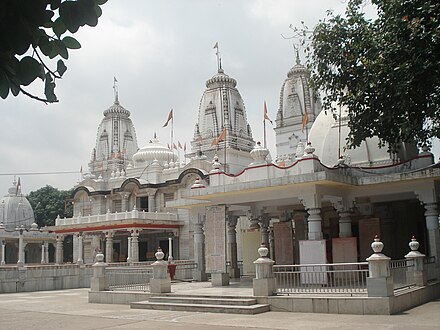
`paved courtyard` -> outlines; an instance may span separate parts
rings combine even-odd
[[[366,316],[271,312],[255,315],[220,314],[210,313],[182,312],[139,310],[132,310],[126,305],[89,304],[87,295],[88,289],[71,289],[73,290],[45,291],[28,293],[0,294],[0,329],[7,329],[135,329],[208,329],[212,330],[221,329],[370,329],[440,329],[440,299],[410,310],[398,315],[388,316]]]

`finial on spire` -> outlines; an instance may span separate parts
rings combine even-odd
[[[219,49],[219,46],[217,41],[212,49],[216,49],[217,63],[218,67],[218,71],[219,73],[223,71],[222,69],[221,60]]]
[[[118,96],[118,91],[117,82],[118,82],[115,76],[114,78],[114,82],[113,86],[115,97],[115,103],[119,103]]]
[[[157,139],[157,135],[155,131],[154,134],[154,139]]]
[[[295,47],[296,53],[296,64],[300,64],[300,60],[299,51],[298,47]]]

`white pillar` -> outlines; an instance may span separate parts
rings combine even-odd
[[[322,227],[322,219],[320,214],[321,210],[320,208],[308,208],[307,211],[309,215],[308,220],[308,239],[311,240],[320,240],[323,238]]]
[[[131,263],[132,261],[132,250],[131,237],[128,237],[127,240],[127,263]]]
[[[155,212],[155,193],[151,193],[149,194],[148,195],[148,212]]]
[[[44,243],[45,249],[45,259],[46,263],[49,263],[49,242],[45,241]]]
[[[82,264],[84,263],[83,258],[83,236],[80,234],[77,235],[78,243],[78,255],[77,264],[81,265]]]
[[[240,278],[240,271],[238,267],[237,248],[236,232],[236,228],[238,217],[233,215],[228,215],[227,230],[227,250],[230,263],[229,274],[230,278]]]
[[[131,240],[132,252],[131,259],[132,257],[132,262],[138,262],[139,260],[139,239],[138,241],[139,235],[139,231],[136,229],[132,231],[131,235],[132,239]]]
[[[24,264],[24,244],[23,235],[23,231],[21,228],[19,231],[19,239],[18,254],[18,258],[17,265],[19,266],[23,266]]]
[[[173,239],[174,238],[170,237],[168,238],[169,242],[168,262],[172,262],[173,260],[173,255],[172,251],[173,247]]]
[[[194,270],[193,275],[194,279],[198,281],[207,281],[207,276],[205,270],[205,238],[203,228],[204,220],[204,216],[200,214],[196,215],[197,219],[194,225],[194,259],[197,264],[197,269]]]
[[[5,264],[5,242],[3,241],[1,241],[1,260],[0,264],[3,265]]]
[[[41,264],[45,264],[46,263],[45,260],[45,242],[42,242],[41,247]]]
[[[351,215],[350,211],[346,210],[343,210],[337,213],[339,213],[339,237],[342,238],[348,237],[352,237],[352,224]]]
[[[105,257],[106,263],[110,263],[113,262],[113,232],[111,231],[108,232],[107,231],[105,235],[106,239],[106,253]]]
[[[440,244],[438,214],[437,207],[437,203],[426,203],[424,206],[426,210],[425,214],[426,225],[428,237],[428,250],[430,256],[435,256],[436,260],[436,263],[439,263],[440,253]]]
[[[60,264],[63,263],[63,244],[64,236],[62,235],[57,235],[56,240],[56,258],[55,262],[56,264]]]

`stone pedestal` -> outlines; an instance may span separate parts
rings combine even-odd
[[[105,275],[105,271],[107,264],[103,262],[104,258],[104,256],[100,251],[96,256],[96,258],[97,262],[92,266],[93,268],[93,276],[91,279],[91,291],[104,291],[108,289],[108,283],[107,279]]]
[[[386,297],[393,296],[394,292],[393,285],[393,281],[392,277],[390,273],[390,258],[385,255],[381,253],[383,248],[383,244],[376,235],[376,237],[371,245],[374,252],[370,257],[366,259],[368,261],[369,271],[369,276],[367,279],[367,289],[369,297]]]
[[[168,263],[163,260],[164,254],[159,247],[155,254],[157,261],[152,264],[153,270],[153,277],[150,281],[150,293],[171,293],[171,280],[167,273],[167,267]]]
[[[213,287],[224,286],[228,286],[229,284],[229,274],[227,273],[212,273],[211,276],[211,282]]]
[[[273,272],[273,265],[275,262],[271,259],[267,257],[268,253],[268,250],[264,243],[258,250],[260,257],[254,262],[256,269],[256,277],[253,281],[253,296],[269,296],[274,295],[276,291],[275,280]]]
[[[424,261],[425,255],[418,251],[419,245],[414,236],[409,244],[411,251],[404,257],[409,261],[413,263],[413,267],[409,268],[406,275],[409,283],[413,283],[419,286],[426,286],[427,282],[427,273],[424,265]]]

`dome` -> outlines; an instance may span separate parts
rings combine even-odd
[[[151,163],[156,159],[159,163],[159,164],[163,165],[172,161],[176,161],[176,155],[169,149],[161,144],[156,137],[149,141],[147,146],[143,147],[137,152],[133,156],[133,160],[135,163],[135,167],[140,167]]]
[[[1,199],[0,206],[0,223],[3,223],[4,227],[8,230],[13,230],[18,227],[23,225],[26,228],[30,228],[35,221],[34,214],[33,210],[29,202],[25,197],[21,195],[21,186],[14,181],[13,186],[9,188],[8,193]]]
[[[312,126],[308,139],[316,149],[314,153],[317,155],[322,163],[327,166],[335,166],[338,162],[339,152],[344,159],[347,165],[366,166],[372,166],[389,165],[399,161],[405,161],[417,156],[417,149],[414,145],[408,144],[403,144],[399,155],[393,155],[388,152],[386,147],[379,148],[378,144],[379,140],[378,137],[367,138],[359,147],[352,149],[348,149],[346,143],[349,132],[348,121],[348,113],[346,108],[341,108],[341,126],[339,134],[339,127],[338,118],[335,118],[331,111],[322,111],[318,116]]]

